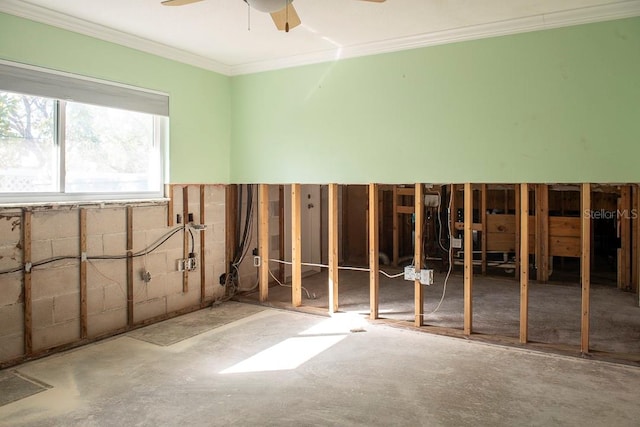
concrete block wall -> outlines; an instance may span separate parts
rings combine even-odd
[[[15,358],[21,355],[23,351],[24,308],[23,299],[22,272],[0,275],[0,360],[7,360]],[[0,271],[11,270],[22,266],[23,253],[21,242],[21,232],[22,210],[6,209],[0,212]]]
[[[112,203],[76,205],[33,206],[18,209],[0,208],[0,271],[23,267],[22,233],[23,209],[31,209],[32,263],[55,257],[71,257],[32,268],[32,330],[33,354],[81,340],[80,296],[80,208],[86,209],[87,273],[87,338],[104,336],[127,328],[127,264],[126,260],[127,226],[127,206],[132,207],[133,227],[133,252],[141,252],[163,239],[173,230],[179,230],[155,250],[133,259],[133,324],[167,316],[182,310],[199,307],[201,303],[201,268],[205,271],[204,304],[224,296],[225,290],[219,283],[219,276],[225,272],[225,186],[205,185],[204,190],[205,232],[205,264],[188,274],[188,292],[183,292],[183,274],[177,270],[177,260],[183,258],[183,232],[180,224],[168,225],[169,202]],[[0,365],[25,356],[24,339],[24,273],[0,274]],[[193,185],[189,187],[189,211],[194,213],[194,223],[200,223],[200,185]],[[188,251],[195,250],[200,261],[201,248],[199,232],[194,232],[194,249],[190,238]],[[174,212],[182,212],[182,187],[172,186],[181,195],[175,198]],[[151,273],[151,282],[143,281],[142,272]],[[94,259],[107,256],[114,259]]]

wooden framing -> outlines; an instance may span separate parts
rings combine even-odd
[[[300,184],[291,184],[291,219],[292,223],[291,230],[291,236],[292,242],[291,246],[292,254],[292,306],[297,307],[302,306],[302,271],[301,258],[302,254],[301,241],[301,189]]]
[[[422,250],[423,221],[424,209],[423,185],[420,182],[415,185],[415,195],[414,199],[415,207],[415,238],[414,247],[415,251],[414,258],[414,265],[416,277],[414,283],[414,298],[415,316],[414,323],[417,328],[423,325],[424,311],[424,302],[423,287],[420,281],[420,272],[422,268],[422,261],[423,257]]]
[[[173,185],[167,183],[164,188],[165,194],[169,199],[167,207],[167,227],[173,227],[175,223],[174,222],[175,218],[174,217],[174,204]]]
[[[591,187],[589,183],[582,184],[581,195],[581,204],[582,246],[581,269],[582,303],[581,301],[581,353],[585,354],[589,352],[590,309],[590,265],[591,259],[590,255],[591,229],[591,218],[590,214],[591,204]]]
[[[278,206],[279,211],[278,220],[279,254],[279,259],[284,261],[285,257],[285,192],[284,185],[279,185],[278,192],[279,193]],[[285,283],[285,265],[281,263],[278,266],[278,279],[281,283]]]
[[[369,184],[369,222],[368,220],[369,228],[369,259],[370,305],[370,319],[377,319],[379,315],[379,243],[378,220],[378,202],[379,196],[377,184]]]
[[[527,343],[528,339],[528,301],[529,291],[528,287],[529,281],[529,195],[528,184],[524,183],[520,185],[520,278],[520,328],[519,339],[521,344]]]
[[[258,235],[259,253],[261,260],[259,270],[259,301],[264,302],[268,300],[269,280],[269,252],[270,254],[269,244],[269,185],[265,184],[259,184],[259,196],[258,223],[259,237]]]
[[[183,223],[184,227],[183,234],[183,259],[187,259],[189,255],[189,234],[186,225],[188,221],[189,208],[188,185],[186,185],[182,188],[183,196]],[[189,273],[187,268],[184,268],[183,273],[183,293],[188,292],[188,279]]]
[[[572,257],[581,258],[581,218],[577,217],[561,217],[556,216],[548,218],[548,256]]]
[[[481,271],[482,275],[487,275],[487,244],[488,240],[487,235],[487,184],[481,184],[481,196],[480,194],[481,202],[481,207],[480,216],[482,229],[481,230]]]
[[[32,337],[33,333],[32,308],[32,275],[31,271],[32,257],[32,211],[25,210],[23,213],[22,233],[23,243],[22,241],[23,253],[23,261],[25,268],[23,273],[24,291],[24,351],[27,356],[33,353]]]
[[[133,284],[133,206],[127,206],[126,211],[126,222],[127,230],[126,237],[127,241],[126,244],[127,256],[126,261],[127,267],[127,323],[128,327],[132,327],[134,324],[134,304],[133,297],[134,299]]]
[[[204,304],[206,299],[206,253],[206,230],[202,229],[199,233],[200,237],[200,300],[201,304]],[[205,224],[206,190],[205,185],[200,185],[199,188],[200,192],[199,207],[199,218],[200,224]]]
[[[79,222],[80,252],[81,257],[80,260],[80,335],[81,339],[87,338],[87,333],[88,329],[87,322],[87,226],[86,222],[87,214],[86,209],[80,207],[79,212]]]
[[[338,235],[338,184],[329,184],[328,187],[328,291],[329,297],[328,302],[330,315],[339,310],[339,280],[338,264],[339,260],[338,247],[339,242]]]
[[[470,183],[465,183],[464,186],[464,329],[464,334],[468,337],[472,332],[472,297],[473,275],[473,191]]]
[[[413,215],[415,212],[415,201],[416,200],[412,200],[411,205],[404,204],[404,199],[401,201],[397,200],[401,197],[410,197],[414,199],[415,195],[415,188],[395,185],[391,186],[393,199],[392,204],[392,218],[393,230],[392,241],[393,252],[392,265],[397,266],[399,261],[400,231],[401,226],[400,215]],[[378,198],[378,208],[379,212],[378,217],[380,222],[379,227],[380,230],[384,230],[382,222],[383,216],[379,213],[383,211],[383,201],[381,197]],[[386,186],[378,186],[380,191],[384,192]]]

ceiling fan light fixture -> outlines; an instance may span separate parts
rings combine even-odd
[[[278,11],[284,9],[285,7],[293,2],[293,0],[244,0],[249,4],[251,8],[258,10],[262,12],[270,13]]]

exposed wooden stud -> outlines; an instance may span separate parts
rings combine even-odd
[[[480,196],[481,200],[481,211],[480,213],[482,230],[481,228],[481,269],[482,275],[487,275],[487,185],[482,183],[481,188],[481,192]]]
[[[200,237],[200,298],[201,304],[205,304],[206,290],[206,230],[202,229],[199,233]],[[199,214],[200,224],[205,224],[206,198],[206,186],[203,184],[200,185]]]
[[[80,333],[81,339],[86,339],[88,331],[87,318],[87,226],[86,222],[87,214],[86,209],[80,207],[79,212],[79,225],[80,247],[80,252],[81,256],[80,263]]]
[[[168,212],[167,219],[167,227],[173,227],[175,223],[174,212],[174,202],[173,185],[169,184],[165,184],[165,196],[169,197],[168,205],[167,214]]]
[[[269,246],[269,185],[265,184],[259,184],[259,196],[258,223],[259,234],[258,238],[259,246],[259,255],[261,258],[259,269],[259,301],[264,302],[268,300],[269,280],[269,255],[270,251]]]
[[[419,327],[423,325],[424,311],[424,302],[423,287],[421,283],[419,274],[422,268],[422,260],[423,256],[422,251],[423,219],[424,213],[423,186],[420,182],[415,185],[415,195],[414,199],[415,209],[415,231],[414,235],[415,239],[414,246],[415,251],[414,258],[414,265],[416,276],[414,283],[414,300],[415,318],[414,322],[415,326]]]
[[[127,206],[126,211],[126,222],[127,230],[126,239],[127,261],[126,265],[127,271],[127,323],[128,327],[132,327],[134,323],[133,278],[133,206]]]
[[[393,257],[392,261],[394,266],[397,266],[399,261],[399,229],[398,196],[398,188],[395,184],[393,187],[392,194],[393,199],[392,204],[393,221],[392,225],[393,229]]]
[[[369,259],[370,305],[370,319],[377,319],[379,312],[379,243],[378,220],[378,184],[369,184],[369,210],[369,240]]]
[[[521,220],[521,208],[520,204],[521,202],[520,185],[515,183],[514,187],[514,191],[515,225],[516,223],[515,230],[515,277],[518,278],[520,277],[520,240],[521,232],[520,228]]]
[[[528,340],[528,301],[529,291],[528,287],[529,281],[529,197],[528,184],[524,183],[520,185],[520,278],[520,343],[525,344]]]
[[[279,200],[278,204],[279,210],[279,259],[284,261],[285,257],[285,196],[284,185],[279,185]],[[278,279],[281,283],[285,283],[285,265],[280,263],[278,266]]]
[[[328,189],[328,270],[329,312],[332,314],[338,311],[339,307],[339,281],[338,264],[339,260],[338,253],[338,184],[329,184]]]
[[[473,192],[471,183],[465,183],[464,186],[464,329],[464,334],[468,336],[472,334],[472,297],[473,275]]]
[[[302,306],[302,271],[301,258],[302,254],[301,241],[301,191],[300,184],[291,184],[291,216],[292,224],[291,229],[292,237],[292,242],[291,246],[292,250],[292,306],[297,307]]]
[[[182,189],[183,195],[183,224],[185,225],[183,233],[183,259],[187,259],[189,256],[189,234],[186,225],[188,223],[189,205],[189,186],[185,185]],[[186,267],[183,271],[183,293],[188,292],[188,279],[189,273]]]
[[[589,352],[590,309],[590,264],[591,260],[590,253],[591,249],[590,244],[591,240],[590,236],[591,232],[591,187],[589,183],[582,184],[581,195],[581,209],[582,219],[581,224],[582,236],[581,240],[582,244],[581,269],[582,300],[581,321],[581,351],[584,355]]]
[[[369,197],[370,187],[366,185],[365,190],[365,195],[367,202],[365,216],[365,236],[367,236],[365,244],[365,254],[369,254],[370,248],[369,244],[370,244],[368,237],[370,235],[370,231],[371,227],[370,221],[368,221],[370,208],[370,195]]]
[[[32,277],[31,273],[32,255],[32,211],[25,210],[23,213],[22,234],[23,240],[22,244],[23,250],[23,262],[25,266],[23,275],[24,289],[24,352],[27,356],[33,353],[32,338],[33,331],[32,314]]]

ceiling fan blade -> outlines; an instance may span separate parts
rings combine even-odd
[[[288,31],[296,27],[302,23],[293,5],[288,3],[287,7],[275,12],[272,12],[271,15],[272,19],[278,30],[283,31]],[[287,26],[287,21],[288,23],[288,29]]]
[[[161,2],[162,5],[167,6],[180,6],[198,2],[203,0],[166,0]]]

